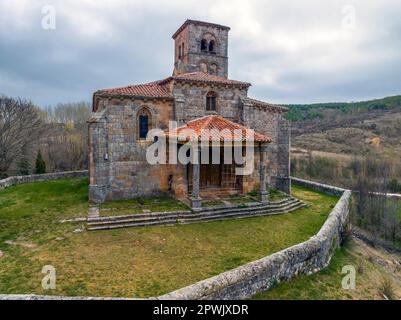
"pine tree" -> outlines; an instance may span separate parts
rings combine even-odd
[[[31,170],[31,167],[29,162],[26,157],[23,157],[18,161],[17,166],[17,171],[19,175],[29,175]]]
[[[46,164],[41,154],[41,151],[39,150],[37,155],[35,167],[35,173],[38,174],[42,174],[46,173]]]

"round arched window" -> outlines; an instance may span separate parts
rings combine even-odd
[[[149,129],[150,126],[151,116],[148,110],[143,108],[138,113],[137,123],[138,127],[138,135],[139,139],[146,139]]]
[[[214,54],[215,50],[215,41],[213,40],[211,40],[209,44],[209,52],[213,52]]]
[[[202,39],[201,42],[201,51],[207,51],[208,45],[207,46],[207,41],[206,39]]]
[[[214,92],[209,92],[206,97],[206,111],[216,111],[217,109],[217,94]]]

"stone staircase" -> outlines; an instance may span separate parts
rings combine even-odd
[[[259,216],[283,214],[305,207],[305,203],[293,197],[290,197],[280,201],[267,204],[255,203],[249,204],[242,206],[237,206],[227,207],[227,206],[204,208],[200,211],[193,212],[189,211],[150,213],[125,215],[123,216],[97,217],[88,217],[87,224],[87,229],[91,231],[131,227],[137,227],[161,225],[165,225],[186,224],[219,220],[245,218]]]

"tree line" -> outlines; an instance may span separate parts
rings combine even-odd
[[[39,173],[87,169],[87,147],[88,135],[86,122],[90,115],[90,104],[86,102],[70,103],[59,104],[54,107],[49,107],[42,109],[36,106],[29,100],[9,97],[2,95],[0,99],[0,178],[15,175],[25,175]]]
[[[401,200],[388,197],[388,193],[401,193],[401,168],[399,159],[391,160],[373,152],[364,157],[355,157],[348,161],[341,159],[319,156],[314,155],[310,150],[307,154],[301,157],[294,157],[291,161],[291,174],[298,177],[333,185],[339,186],[353,190],[354,194],[352,204],[352,223],[370,232],[377,240],[382,239],[391,242],[391,245],[401,249]]]
[[[285,105],[289,108],[289,112],[285,115],[287,119],[293,121],[302,121],[318,119],[324,119],[324,110],[336,110],[342,113],[350,114],[369,111],[382,110],[390,111],[391,110],[401,110],[401,96],[393,96],[380,99],[376,99],[367,101],[343,103],[339,102],[329,103],[303,104],[297,104]]]

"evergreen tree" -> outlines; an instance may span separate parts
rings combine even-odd
[[[29,162],[25,156],[24,156],[18,161],[17,166],[17,171],[19,175],[29,175],[31,170],[31,167]]]
[[[42,174],[46,173],[46,164],[41,154],[41,151],[39,150],[36,158],[35,171],[36,174]]]

